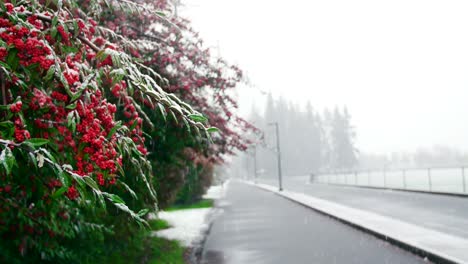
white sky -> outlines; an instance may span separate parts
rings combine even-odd
[[[272,91],[275,96],[282,95],[295,102],[304,103],[308,100],[317,108],[347,105],[357,129],[357,148],[366,152],[412,151],[419,147],[429,147],[435,145],[445,145],[468,150],[468,51],[468,1],[395,0],[391,1],[365,0],[291,0],[287,1],[267,0],[184,0],[185,5],[180,13],[191,20],[195,29],[200,32],[208,46],[216,46],[219,42],[221,56],[238,65],[248,73],[249,77],[259,90]],[[257,90],[251,89],[247,92],[242,90],[240,100],[243,113],[250,110],[253,98],[259,101],[265,97]]]

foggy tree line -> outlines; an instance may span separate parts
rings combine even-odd
[[[355,168],[358,162],[358,152],[354,145],[355,132],[351,122],[351,117],[346,107],[336,107],[332,110],[326,109],[320,112],[314,109],[309,102],[303,109],[299,106],[287,101],[281,97],[276,100],[269,93],[264,110],[260,110],[253,106],[250,121],[261,130],[262,134],[257,136],[256,156],[257,162],[257,171],[260,175],[264,174],[267,176],[276,175],[277,169],[275,127],[268,123],[278,122],[279,126],[280,142],[283,170],[284,175],[302,175],[321,171],[340,170]],[[251,156],[246,158],[252,158],[253,150]]]
[[[421,148],[412,152],[394,152],[390,154],[379,154],[361,153],[359,159],[360,167],[364,169],[376,170],[385,169],[420,168],[447,167],[459,167],[468,165],[468,153],[464,152],[452,147],[437,145],[431,148]]]

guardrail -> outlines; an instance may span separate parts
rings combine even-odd
[[[465,167],[439,167],[435,168],[423,168],[380,170],[373,170],[324,173],[316,175],[310,174],[309,182],[346,185],[366,187],[420,191],[443,193],[466,194],[468,189],[466,171]]]

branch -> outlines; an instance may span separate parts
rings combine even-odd
[[[3,102],[2,100],[3,105],[6,105],[7,104],[6,97],[6,91],[5,84],[4,75],[3,71],[0,71],[1,90],[2,94],[2,98]]]
[[[18,144],[12,141],[8,140],[0,139],[0,144],[6,145],[4,146],[7,147],[10,145],[14,145],[12,146],[18,147],[21,145],[19,144]]]
[[[101,49],[87,39],[83,36],[82,37],[81,35],[77,37],[80,41],[87,45],[93,50],[98,53]],[[27,11],[25,11],[21,13],[27,15],[32,16],[32,15],[36,16],[39,19],[43,21],[51,23],[52,22],[52,18],[46,16],[41,14],[32,14],[34,13]]]

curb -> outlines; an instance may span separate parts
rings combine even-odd
[[[204,247],[208,236],[210,233],[215,218],[219,215],[219,211],[217,208],[213,207],[209,214],[207,218],[208,224],[208,226],[203,232],[200,236],[200,239],[197,240],[192,247],[191,251],[190,252],[190,264],[200,264],[202,260]]]
[[[207,217],[208,226],[201,235],[200,239],[197,240],[196,244],[192,249],[190,256],[190,264],[201,264],[203,259],[203,253],[205,245],[205,244],[210,233],[215,220],[223,211],[217,206],[218,203],[221,198],[217,198],[219,199],[214,199],[214,205],[211,209],[209,214]],[[230,180],[228,180],[222,184],[224,191],[225,191],[228,186],[230,182]]]
[[[434,263],[447,264],[460,264],[465,262],[453,258],[445,255],[441,253],[436,253],[411,244],[411,243],[405,241],[371,229],[363,225],[358,224],[346,219],[332,214],[317,208],[311,206],[305,203],[288,196],[287,195],[276,190],[273,190],[263,186],[255,184],[251,182],[244,181],[244,183],[254,186],[262,190],[274,193],[274,194],[282,197],[295,203],[310,209],[314,210],[314,211],[348,225],[361,231],[363,231],[374,236],[378,238],[386,241],[398,247],[411,252],[430,261]]]
[[[400,188],[382,187],[374,186],[358,185],[354,185],[335,183],[321,183],[317,182],[313,183],[307,182],[307,184],[317,184],[333,186],[339,186],[355,188],[371,189],[384,190],[398,191],[405,192],[418,193],[435,195],[452,196],[463,198],[468,198],[468,193],[454,193],[448,192],[428,191],[424,190],[404,189]]]

